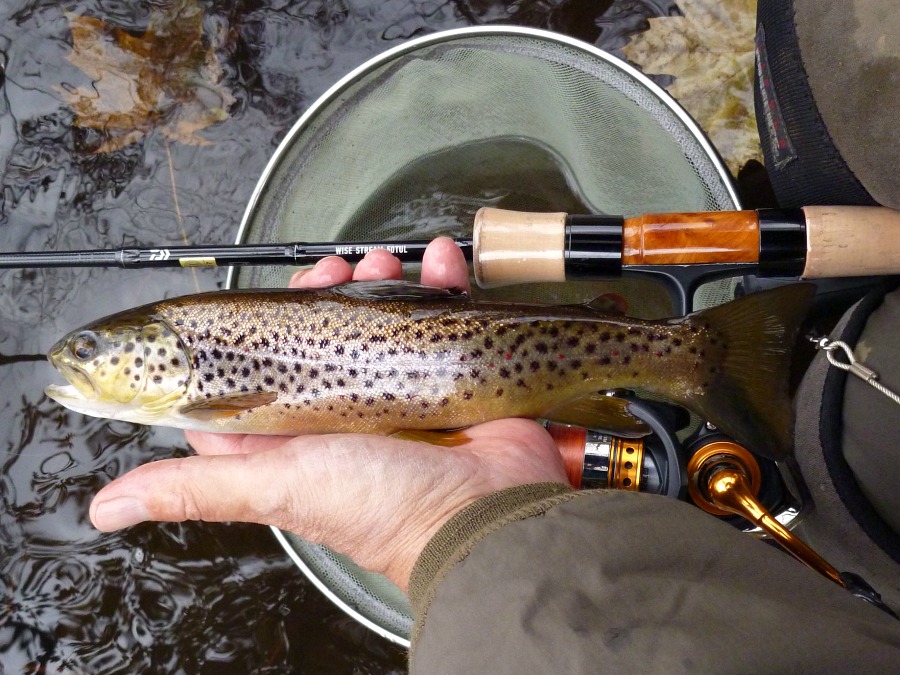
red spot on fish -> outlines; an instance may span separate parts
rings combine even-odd
[[[512,353],[506,353],[505,358],[507,360],[511,360],[512,358]]]
[[[617,350],[613,350],[611,353],[612,356],[617,356],[619,355],[619,351]]]
[[[655,354],[657,357],[661,357],[663,356],[663,352],[659,351],[656,351]]]
[[[565,358],[564,354],[558,354],[557,359],[559,360],[563,360]]]

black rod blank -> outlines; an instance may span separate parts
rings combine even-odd
[[[328,256],[340,256],[351,262],[358,262],[370,251],[377,248],[388,250],[403,262],[418,262],[422,259],[428,240],[413,241],[304,243],[210,246],[184,246],[160,248],[130,248],[80,251],[0,253],[0,269],[21,268],[82,267],[109,267],[132,268],[163,267],[207,267],[241,265],[310,265]],[[468,260],[472,260],[473,248],[471,240],[454,240]]]

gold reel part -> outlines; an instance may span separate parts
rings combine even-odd
[[[760,470],[756,459],[742,446],[727,441],[716,441],[700,448],[688,461],[689,493],[694,502],[702,509],[714,515],[738,515],[760,527],[794,557],[839,585],[844,586],[838,571],[773,517],[756,497],[760,486]]]
[[[612,445],[610,456],[609,487],[614,489],[639,492],[643,464],[644,444],[642,439],[629,439],[616,437]]]

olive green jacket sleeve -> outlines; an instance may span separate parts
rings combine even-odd
[[[657,496],[616,492],[577,492],[555,483],[511,488],[478,501],[449,521],[426,547],[413,572],[409,591],[417,619],[410,660],[412,674],[475,673],[501,674],[630,672],[801,673],[895,672],[900,665],[900,622],[854,596],[767,544],[742,533],[687,504]]]

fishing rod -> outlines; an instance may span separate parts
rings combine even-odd
[[[473,237],[454,240],[473,266],[478,286],[493,287],[520,283],[614,278],[629,270],[649,272],[677,268],[690,277],[751,272],[761,277],[785,277],[820,278],[900,274],[900,211],[879,207],[814,207],[795,209],[772,209],[686,213],[657,213],[631,217],[519,212],[483,207],[475,215]],[[339,256],[356,263],[374,248],[386,249],[404,262],[421,262],[428,240],[403,241],[302,243],[134,248],[56,252],[0,253],[0,268],[99,267],[139,268],[262,265],[308,266],[327,256]]]

